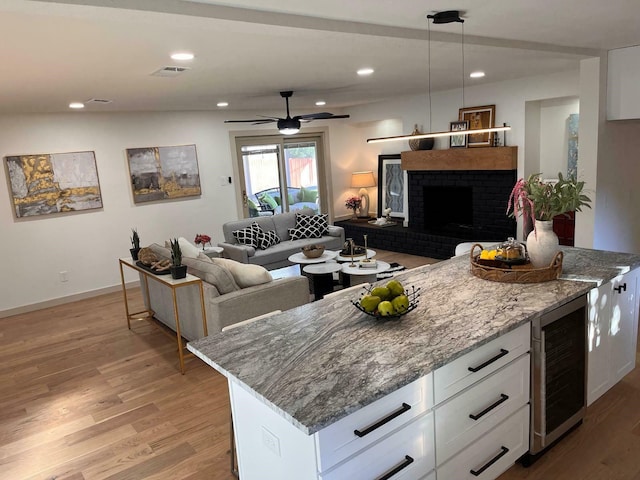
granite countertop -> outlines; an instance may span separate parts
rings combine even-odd
[[[565,247],[563,270],[571,279],[532,284],[510,284],[486,281],[473,276],[469,270],[469,258],[464,256],[407,271],[395,276],[406,286],[421,287],[421,296],[417,308],[399,320],[379,321],[357,310],[349,301],[360,297],[361,291],[349,291],[281,313],[269,318],[189,343],[188,349],[221,373],[237,382],[306,434],[312,434],[370,403],[433,371],[469,351],[587,292],[593,287],[640,265],[640,256]]]

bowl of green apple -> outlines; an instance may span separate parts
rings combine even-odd
[[[356,300],[350,302],[359,310],[373,317],[383,319],[396,319],[405,315],[416,308],[419,300],[420,292],[420,288],[411,287],[406,289],[398,280],[391,280],[384,285],[364,286],[362,295]]]

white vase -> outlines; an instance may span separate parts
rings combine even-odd
[[[535,220],[535,229],[530,232],[527,238],[527,249],[531,264],[536,268],[545,268],[550,266],[551,262],[559,250],[559,241],[557,236],[553,231],[553,221],[547,221]]]

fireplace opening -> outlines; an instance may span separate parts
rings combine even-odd
[[[473,216],[473,187],[469,186],[426,186],[423,188],[424,208],[424,230],[428,232],[437,233],[462,233],[472,231],[474,227]]]

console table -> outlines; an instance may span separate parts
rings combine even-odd
[[[182,279],[174,279],[169,275],[157,275],[140,267],[130,258],[120,258],[119,263],[120,273],[128,328],[131,329],[131,320],[145,319],[161,329],[162,332],[173,338],[173,334],[167,331],[168,327],[160,328],[162,326],[153,317],[154,313],[151,309],[146,309],[136,312],[130,312],[129,308],[127,292],[123,268],[125,266],[134,270],[141,274],[145,277],[144,287],[145,291],[145,298],[149,298],[148,281],[152,279],[170,288],[172,295],[174,314],[176,325],[175,337],[178,345],[178,353],[181,373],[185,374],[184,363],[184,348],[186,341],[184,344],[180,331],[180,321],[178,305],[176,295],[176,290],[182,287],[197,284],[199,288],[204,337],[208,335],[203,288],[201,279],[193,275],[187,274],[186,278]]]

